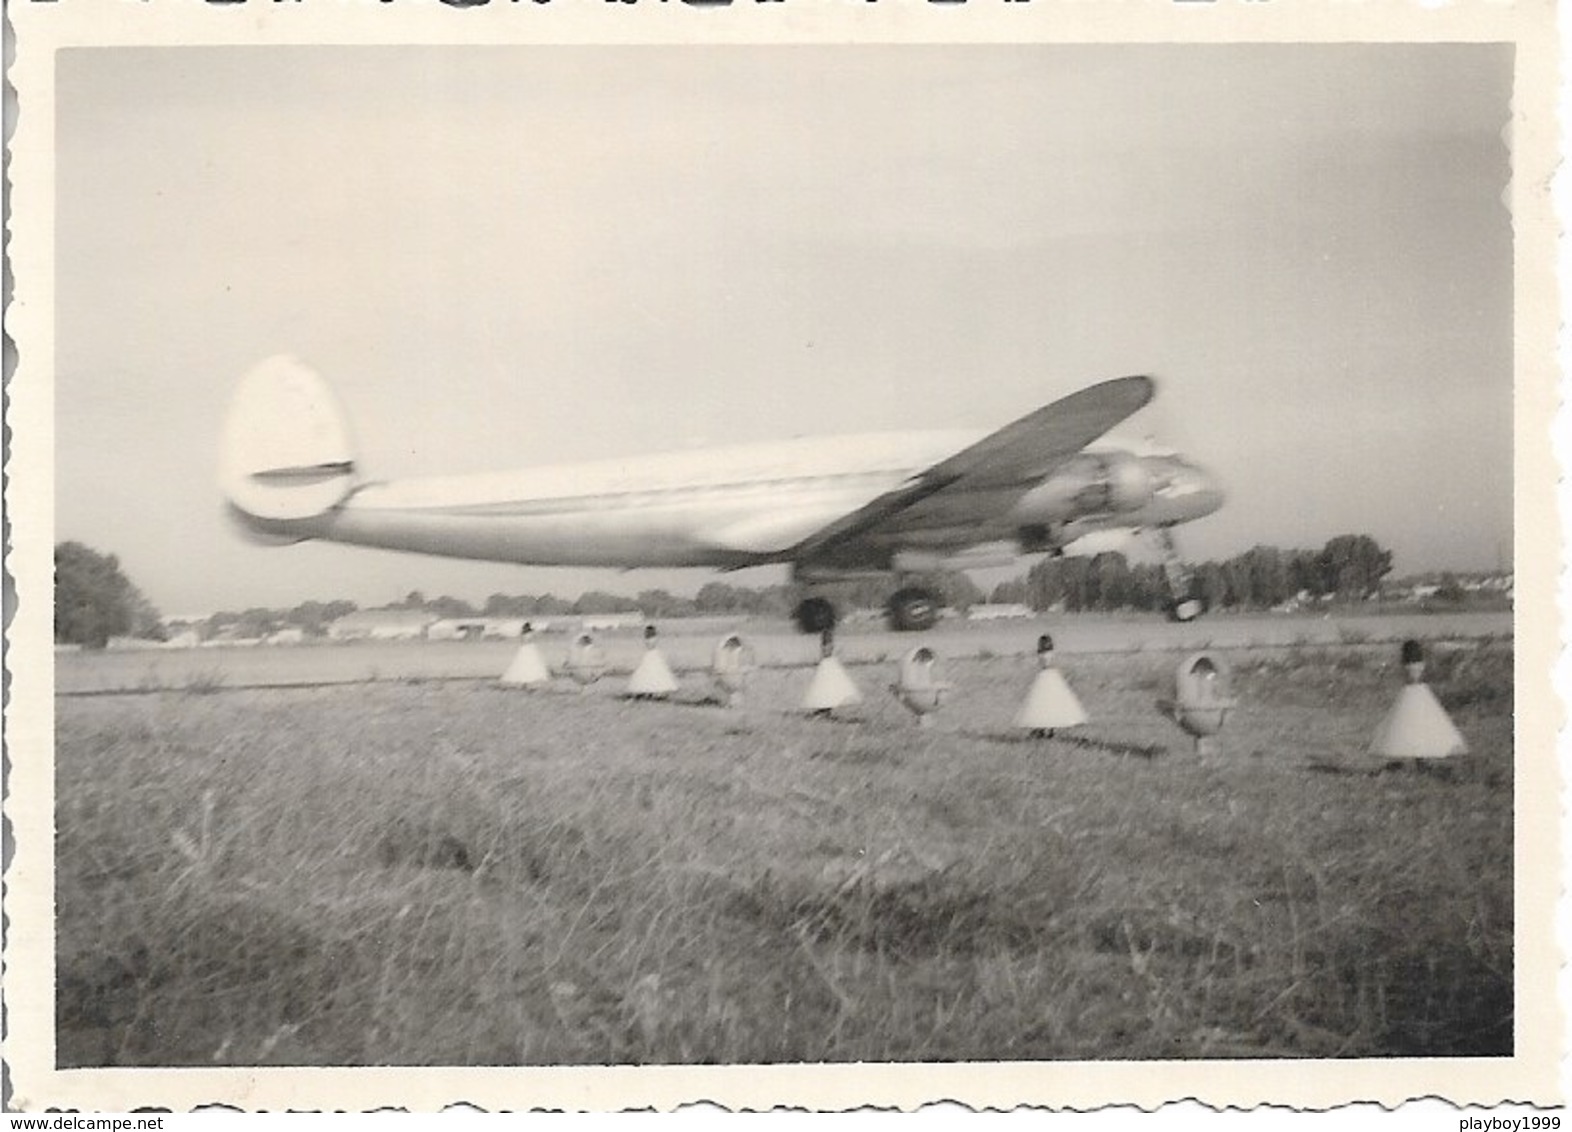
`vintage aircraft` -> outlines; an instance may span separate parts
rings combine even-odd
[[[382,482],[360,478],[342,411],[328,383],[299,361],[282,355],[262,362],[243,379],[232,401],[224,435],[220,479],[230,512],[253,538],[275,544],[317,539],[456,557],[526,564],[595,567],[712,567],[725,570],[784,563],[807,595],[796,610],[797,623],[808,632],[831,627],[837,612],[815,586],[848,578],[893,574],[903,583],[888,607],[893,627],[918,630],[934,623],[940,603],[935,593],[910,581],[935,571],[1006,564],[1019,555],[1100,549],[1110,538],[1150,532],[1164,554],[1173,615],[1185,621],[1202,611],[1174,550],[1170,528],[1216,511],[1224,497],[1211,475],[1173,452],[1132,452],[1097,440],[1153,397],[1153,379],[1134,375],[1089,386],[991,433],[936,431],[812,438],[463,476]]]

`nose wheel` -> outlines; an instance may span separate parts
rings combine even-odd
[[[1157,529],[1155,536],[1158,548],[1163,557],[1162,566],[1168,590],[1168,612],[1171,619],[1177,622],[1191,622],[1207,611],[1205,600],[1197,593],[1193,571],[1179,559],[1177,548],[1170,529],[1165,527]]]

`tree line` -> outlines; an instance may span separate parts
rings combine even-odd
[[[54,641],[103,648],[111,637],[163,638],[163,622],[157,610],[124,574],[116,556],[98,553],[80,542],[66,541],[54,546],[55,585]]]
[[[651,619],[728,615],[788,618],[800,596],[789,583],[755,588],[709,581],[690,597],[657,588],[626,596],[592,589],[571,600],[550,593],[536,594],[493,593],[478,605],[451,595],[428,597],[420,590],[412,591],[399,602],[376,608],[419,611],[440,619],[541,619],[638,612]],[[323,636],[334,620],[362,609],[354,601],[307,601],[288,609],[255,608],[216,612],[195,628],[204,638],[220,634],[242,638],[266,637],[285,629],[298,628],[309,636]],[[896,588],[890,579],[867,579],[828,585],[822,591],[842,609],[881,608]],[[927,579],[949,605],[963,610],[986,597],[967,576],[957,572]]]
[[[1301,594],[1357,601],[1375,595],[1391,567],[1391,554],[1367,535],[1340,535],[1317,551],[1260,545],[1224,561],[1205,561],[1190,568],[1195,593],[1212,608],[1262,609],[1280,605]],[[921,579],[949,606],[963,612],[980,602],[1018,603],[1036,610],[1093,611],[1162,610],[1171,598],[1161,564],[1130,562],[1122,552],[1109,552],[1090,558],[1043,558],[1021,577],[999,584],[987,595],[963,572],[944,572]],[[387,608],[423,611],[437,618],[542,618],[640,612],[653,619],[711,615],[789,616],[801,594],[789,583],[752,588],[711,580],[690,597],[652,588],[631,596],[591,590],[572,600],[552,594],[491,594],[478,606],[449,594],[431,598],[417,590]],[[55,641],[102,648],[112,636],[164,639],[166,631],[159,613],[123,573],[115,556],[98,553],[78,542],[62,542],[55,547],[56,586]],[[325,635],[333,621],[362,608],[351,600],[306,601],[287,609],[254,608],[217,612],[193,627],[202,637],[261,638],[292,627],[311,637]],[[820,591],[842,609],[881,609],[899,584],[893,577],[874,577],[826,585]]]
[[[1260,545],[1224,561],[1209,560],[1189,567],[1192,594],[1214,609],[1270,609],[1303,595],[1352,601],[1375,597],[1391,568],[1391,554],[1368,535],[1340,535],[1328,541],[1319,551]],[[1121,552],[1105,552],[1090,558],[1046,558],[1034,565],[1024,577],[996,586],[990,600],[1024,604],[1036,610],[1092,611],[1161,610],[1170,602],[1169,586],[1161,564],[1131,564]]]

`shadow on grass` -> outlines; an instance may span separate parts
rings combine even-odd
[[[924,875],[883,877],[871,873],[838,883],[816,883],[778,879],[768,874],[734,895],[732,910],[747,919],[787,935],[816,944],[875,953],[895,962],[940,954],[967,955],[1027,948],[1037,939],[1045,922],[1000,892],[979,888],[941,871]]]
[[[1094,736],[1060,732],[1050,735],[1039,736],[1027,731],[1008,733],[967,730],[958,733],[964,737],[1007,745],[1041,747],[1050,743],[1124,757],[1135,757],[1150,761],[1170,753],[1170,747],[1158,744],[1129,744]]]

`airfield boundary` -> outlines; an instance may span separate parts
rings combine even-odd
[[[837,637],[838,656],[851,667],[895,662],[921,642],[947,660],[1031,656],[1040,633],[1051,633],[1061,656],[1178,652],[1204,649],[1256,652],[1328,645],[1377,647],[1411,637],[1430,642],[1497,640],[1513,636],[1512,614],[1506,612],[1328,617],[1216,616],[1186,624],[1169,624],[1152,618],[1044,617],[999,623],[943,622],[928,633],[900,634],[875,626],[849,625]],[[496,679],[518,647],[514,641],[443,642],[419,641],[365,641],[282,646],[126,649],[101,652],[57,652],[55,659],[55,693],[64,696],[313,687],[393,681],[471,681]],[[675,672],[707,671],[714,641],[727,632],[740,632],[751,645],[760,668],[807,668],[819,660],[818,640],[795,633],[785,622],[741,619],[690,624],[677,620],[660,622],[661,644]],[[639,629],[598,632],[612,676],[631,672],[643,650]],[[549,666],[562,668],[569,632],[542,633],[538,639]]]

